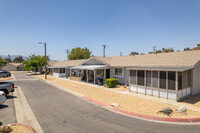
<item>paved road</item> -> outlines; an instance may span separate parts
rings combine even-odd
[[[118,114],[105,109],[88,102],[82,99],[65,92],[57,88],[47,84],[39,80],[32,80],[32,78],[25,75],[25,73],[16,73],[15,75],[17,80],[14,82],[21,87],[32,109],[42,128],[45,133],[162,133],[189,133],[187,132],[196,133],[200,133],[200,126],[198,126],[163,124],[145,121]],[[21,80],[25,78],[27,80]]]
[[[14,105],[14,101],[13,99],[17,97],[12,96],[12,93],[10,93],[7,97],[7,99],[5,103],[1,104],[0,105],[0,126],[3,124],[7,125],[6,124],[14,123],[16,122],[15,111]]]

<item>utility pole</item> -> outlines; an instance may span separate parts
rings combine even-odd
[[[46,48],[46,42],[37,42],[40,44],[44,44],[45,52],[45,79],[47,79],[47,61]]]
[[[103,57],[105,57],[105,49],[107,45],[102,45],[103,47]]]
[[[156,53],[156,46],[153,46],[153,52]]]
[[[122,52],[120,52],[120,56],[122,56]]]
[[[67,56],[67,60],[69,60],[68,55],[69,57],[70,50],[68,49],[66,49]]]

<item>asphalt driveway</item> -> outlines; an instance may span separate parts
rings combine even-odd
[[[115,113],[100,107],[82,99],[78,97],[72,95],[61,90],[42,81],[26,76],[26,74],[21,72],[22,73],[15,73],[16,80],[15,84],[21,87],[32,109],[42,128],[45,133],[66,133],[64,132],[74,133],[131,133],[135,132],[140,133],[161,133],[159,132],[166,133],[175,133],[179,132],[186,133],[190,132],[195,133],[199,133],[200,129],[200,126],[194,125],[181,125],[165,124],[152,122],[141,120],[126,116]]]

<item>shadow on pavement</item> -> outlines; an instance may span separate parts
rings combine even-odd
[[[10,99],[17,98],[16,96],[8,95],[7,95],[6,99]]]
[[[4,105],[0,104],[0,109],[2,109],[8,107],[8,105]]]

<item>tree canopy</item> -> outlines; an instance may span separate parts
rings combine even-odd
[[[19,57],[15,57],[13,61],[15,63],[22,63],[24,60],[22,56],[17,56]]]
[[[68,57],[70,61],[71,60],[84,59],[86,59],[90,58],[92,52],[87,48],[86,47],[84,48],[76,47],[78,48],[73,48],[70,53]]]
[[[7,65],[7,61],[4,59],[0,57],[0,70],[5,66]]]
[[[37,71],[42,69],[43,66],[45,66],[45,57],[43,56],[32,54],[34,55],[30,55],[28,59],[23,62],[24,66],[24,69],[28,71],[33,70],[31,71],[37,72]]]
[[[138,55],[140,53],[132,51],[131,51],[129,55]]]
[[[12,60],[10,56],[11,55],[7,55],[9,56],[4,59],[8,62],[12,62]]]

